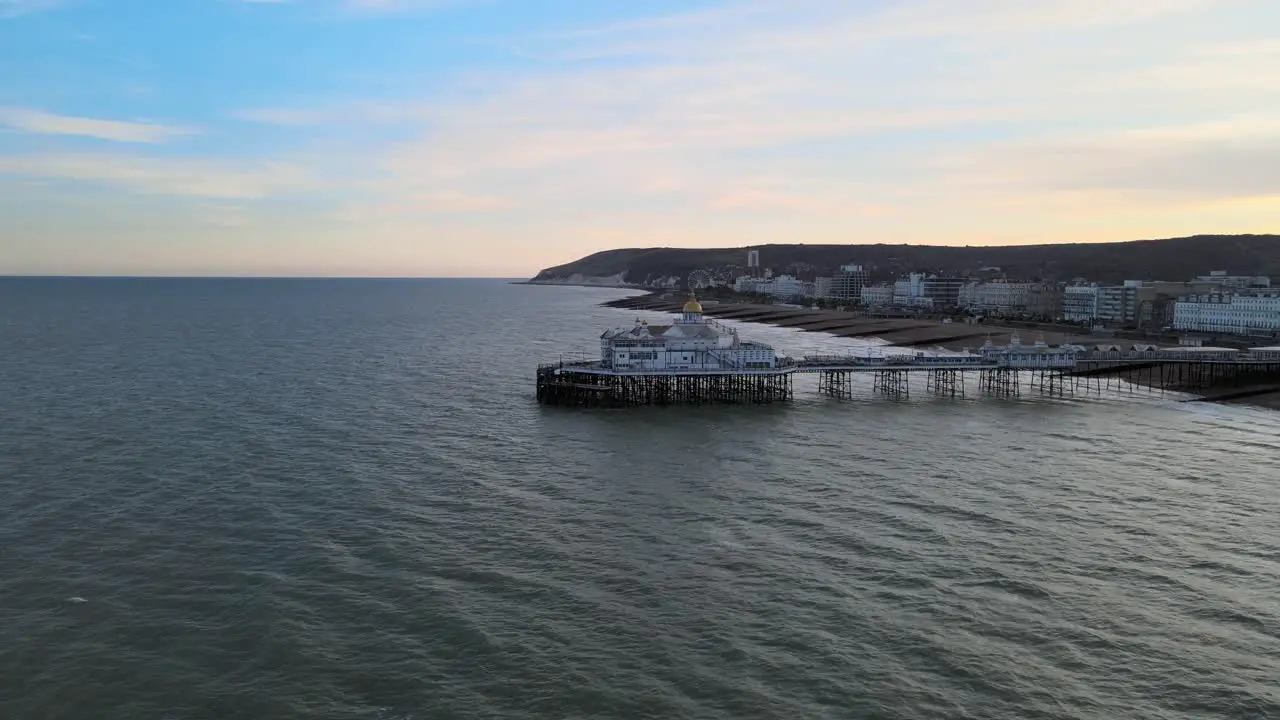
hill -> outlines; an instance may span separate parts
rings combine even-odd
[[[888,280],[907,272],[924,271],[963,276],[975,274],[983,268],[998,267],[1010,278],[1067,281],[1080,277],[1103,283],[1118,283],[1128,279],[1184,280],[1216,270],[1226,270],[1233,274],[1280,276],[1280,235],[1203,235],[1190,237],[1126,242],[1007,246],[851,245],[768,245],[723,249],[643,248],[602,251],[567,264],[541,270],[532,282],[563,282],[575,276],[586,278],[618,277],[636,285],[672,276],[683,277],[698,269],[719,270],[745,265],[747,250],[759,250],[763,266],[804,276],[835,274],[841,264],[858,263],[867,268],[875,280]]]

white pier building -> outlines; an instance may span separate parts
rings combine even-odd
[[[1000,367],[1031,370],[1042,369],[1070,369],[1076,367],[1077,363],[1087,352],[1086,348],[1074,345],[1050,346],[1042,338],[1038,338],[1033,345],[1023,345],[1016,330],[1012,335],[1009,346],[999,347],[993,346],[989,338],[981,350],[981,356],[985,362],[992,363]]]
[[[736,331],[705,317],[700,303],[692,296],[671,325],[652,325],[638,319],[633,327],[611,329],[601,335],[601,368],[626,372],[660,372],[686,370],[726,371],[771,369],[779,367],[779,359],[774,349],[768,345],[740,340]]]

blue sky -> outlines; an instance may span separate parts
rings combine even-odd
[[[0,0],[0,273],[313,275],[522,276],[599,249],[627,246],[726,246],[772,242],[991,244],[1120,240],[1214,232],[1264,232],[1280,230],[1280,7],[1274,0],[802,0],[575,2],[564,0]]]

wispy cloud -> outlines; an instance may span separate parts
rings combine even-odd
[[[948,198],[1017,191],[1051,197],[1087,189],[1132,192],[1165,176],[1146,196],[1179,203],[1197,192],[1213,197],[1266,191],[1265,162],[1157,136],[1127,147],[1098,139],[1102,128],[1117,134],[1150,126],[1141,116],[1174,117],[1204,111],[1204,93],[1212,92],[1216,107],[1248,109],[1266,101],[1240,89],[1178,84],[1229,64],[1238,77],[1260,78],[1272,45],[1254,42],[1248,53],[1221,53],[1238,31],[1221,27],[1169,42],[1114,43],[1136,25],[1166,23],[1183,36],[1223,6],[1257,4],[1257,0],[1155,0],[1131,8],[1100,0],[1053,0],[1049,2],[910,0],[876,9],[832,0],[760,0],[752,3],[602,26],[526,40],[537,52],[560,61],[533,72],[456,76],[432,102],[322,102],[309,107],[242,110],[239,119],[291,127],[394,124],[421,128],[417,138],[396,143],[365,161],[361,189],[374,198],[347,213],[368,221],[468,213],[553,214],[563,222],[651,206],[721,217],[747,211],[754,217],[790,218],[825,217],[853,227],[881,227],[891,217],[925,226],[932,220],[901,208],[928,206],[936,218],[959,209]],[[1235,175],[1215,192],[1189,178],[1176,181],[1178,162]],[[1030,140],[991,144],[981,137],[1029,135]],[[611,55],[635,56],[627,64],[593,62]],[[1054,139],[1055,127],[1075,127],[1074,135]],[[1081,143],[1084,149],[1069,163],[1059,159]]]
[[[224,199],[257,199],[314,186],[316,180],[304,168],[283,163],[236,163],[227,161],[157,158],[102,154],[47,154],[0,157],[0,175],[87,182],[116,186],[138,193]]]
[[[0,19],[11,18],[52,9],[64,4],[64,0],[0,0]]]
[[[350,222],[383,222],[435,216],[462,215],[502,212],[517,207],[514,203],[500,197],[459,192],[444,192],[431,194],[411,194],[389,201],[350,204],[333,213],[335,219]]]
[[[352,232],[336,219],[359,221],[362,246],[400,247],[407,258],[423,251],[422,236],[464,238],[438,253],[543,260],[543,245],[564,258],[619,243],[726,244],[777,241],[967,242],[1121,238],[1200,229],[1228,231],[1280,221],[1261,199],[1279,195],[1280,77],[1280,45],[1266,33],[1280,18],[1275,0],[962,0],[729,0],[694,11],[644,18],[644,3],[612,4],[598,12],[617,20],[584,27],[547,28],[551,13],[530,29],[506,35],[541,6],[524,0],[505,4],[504,22],[472,27],[496,34],[445,61],[408,41],[369,64],[353,57],[329,58],[293,27],[280,53],[301,51],[311,88],[330,81],[335,89],[288,102],[258,87],[219,99],[233,103],[199,124],[210,129],[198,147],[224,160],[61,154],[0,158],[0,173],[23,180],[92,182],[135,193],[194,196],[204,225],[284,228],[297,206],[277,215],[259,197],[325,198],[327,210],[306,220]],[[172,140],[183,128],[23,113],[17,122],[0,114],[0,125],[139,143]],[[278,12],[282,26],[304,15],[343,20],[452,5],[428,1],[293,0],[308,13]],[[343,48],[368,47],[399,31],[432,36],[431,23],[399,22],[389,24],[329,22],[323,39]],[[285,148],[300,164],[235,160],[265,148]]]
[[[328,125],[369,125],[402,123],[425,120],[431,118],[431,112],[425,107],[415,102],[346,102],[305,108],[253,108],[234,111],[230,116],[236,120],[280,127],[298,127]]]
[[[536,54],[571,59],[631,55],[655,58],[759,57],[776,52],[807,52],[819,60],[833,52],[854,57],[879,44],[919,40],[973,41],[999,39],[1025,40],[1040,35],[1117,28],[1234,4],[1239,0],[1146,0],[1140,3],[1116,3],[1109,0],[1047,0],[1031,3],[1015,0],[904,0],[887,3],[838,2],[833,0],[758,0],[746,3],[548,35],[528,45]]]
[[[0,125],[19,132],[35,134],[76,136],[128,143],[162,143],[177,137],[194,133],[193,129],[184,127],[60,115],[38,109],[17,107],[0,107]]]

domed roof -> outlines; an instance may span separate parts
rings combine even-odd
[[[683,310],[684,313],[696,313],[701,314],[703,310],[702,306],[697,300],[695,296],[691,294],[688,302],[684,305]]]

